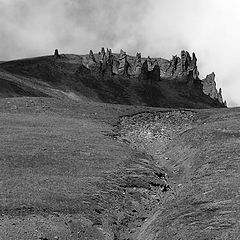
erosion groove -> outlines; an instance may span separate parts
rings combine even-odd
[[[123,142],[129,144],[132,148],[137,158],[124,166],[118,172],[107,177],[108,184],[118,184],[123,191],[120,196],[122,196],[122,205],[120,209],[113,208],[112,213],[117,221],[114,223],[117,227],[111,230],[115,233],[115,239],[137,239],[139,231],[144,224],[149,221],[156,211],[162,208],[167,198],[171,198],[175,194],[171,186],[168,182],[167,173],[168,169],[164,169],[159,157],[164,150],[171,141],[185,131],[192,128],[197,119],[196,114],[191,111],[181,110],[183,111],[148,112],[137,114],[130,116],[124,116],[120,118],[119,123],[116,127],[114,136],[117,141]],[[106,189],[106,185],[103,187]]]

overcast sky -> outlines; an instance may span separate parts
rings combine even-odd
[[[182,49],[196,53],[201,77],[214,71],[216,75],[217,86],[222,87],[224,97],[228,102],[230,106],[240,106],[240,82],[238,70],[240,69],[240,0],[234,0],[0,0],[0,60],[4,60],[51,54],[56,47],[60,52],[81,54],[88,53],[90,49],[97,51],[103,46],[111,48],[118,53],[121,48],[134,55],[140,50],[143,56],[162,57],[170,59],[172,55],[179,54]]]

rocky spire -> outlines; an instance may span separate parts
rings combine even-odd
[[[134,74],[137,78],[141,73],[142,64],[141,59],[141,53],[137,53],[136,56],[136,60],[135,67],[134,71],[136,72]]]
[[[111,49],[108,49],[108,47],[106,52],[104,48],[103,47],[99,53],[99,59],[100,68],[99,70],[102,75],[103,76],[109,75],[107,76],[112,76],[113,72],[113,57]]]
[[[90,50],[89,53],[88,58],[89,56],[89,59],[86,65],[87,68],[94,72],[98,72],[99,70],[99,65],[96,60],[96,59],[92,50]]]
[[[160,81],[160,67],[157,60],[155,60],[154,63],[154,67],[152,71],[152,75],[151,73],[152,76],[152,80],[158,82],[156,81]]]
[[[100,58],[100,62],[99,60],[100,66],[100,70],[99,68],[100,73],[104,76],[106,71],[107,65],[107,60],[106,53],[104,48],[103,46],[100,53],[99,51]]]
[[[206,76],[206,78],[202,80],[203,90],[204,93],[209,96],[213,99],[214,99],[223,104],[224,103],[223,100],[222,95],[222,91],[221,87],[217,92],[215,79],[215,74],[214,72]]]
[[[96,60],[94,54],[92,50],[89,51],[89,56],[90,60],[96,63]]]
[[[148,67],[148,71],[152,71],[154,67],[154,65],[150,56],[148,56],[147,61]]]
[[[126,52],[121,49],[119,57],[119,62],[118,73],[121,75],[125,76],[129,76],[128,71],[128,70],[130,66],[130,65],[127,60],[127,56]]]
[[[222,89],[220,87],[218,94],[218,100],[220,103],[224,103],[223,100],[222,93]]]
[[[106,57],[106,63],[107,61],[106,66],[106,74],[110,76],[112,75],[113,71],[113,59],[112,50],[107,48]]]
[[[141,70],[141,75],[140,76],[141,80],[147,80],[148,78],[148,63],[146,59],[142,65]]]
[[[191,61],[189,70],[192,71],[193,71],[193,78],[196,79],[199,77],[199,74],[197,66],[197,59],[195,54],[193,51],[192,55],[192,59]]]

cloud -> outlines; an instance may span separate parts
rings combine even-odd
[[[81,54],[85,53],[92,49],[97,52],[103,46],[112,48],[116,53],[122,48],[130,54],[135,55],[137,51],[141,51],[143,55],[160,56],[169,59],[183,49],[197,53],[199,69],[202,77],[213,71],[216,73],[218,87],[222,87],[225,98],[233,105],[240,105],[240,95],[238,91],[240,87],[240,80],[238,80],[238,67],[240,63],[238,52],[240,52],[240,16],[238,12],[240,5],[238,0],[151,0],[52,0],[0,0],[0,59],[10,59],[51,54],[56,47],[62,52]]]

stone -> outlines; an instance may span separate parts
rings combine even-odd
[[[183,50],[182,49],[180,58],[176,55],[172,57],[172,60],[170,60],[169,65],[165,72],[165,76],[170,78],[170,77],[174,79],[177,78],[182,81],[186,81],[187,83],[190,79],[192,82],[196,79],[199,79],[199,73],[197,67],[197,59],[195,53],[192,54],[192,58],[190,55],[188,51]]]
[[[103,47],[99,53],[99,72],[100,72],[102,76],[112,76],[113,72],[113,57],[111,49],[108,49],[108,47],[106,52],[104,48]]]
[[[177,55],[173,55],[175,56],[172,56],[172,60],[170,60],[170,63],[168,68],[167,71],[169,71],[171,76],[175,75],[174,74],[177,70],[177,68],[181,60],[180,59]]]
[[[157,61],[158,60],[155,60],[153,70],[151,72],[151,76],[152,80],[157,82],[160,81],[160,67]]]
[[[137,53],[136,56],[136,61],[134,71],[134,75],[137,77],[139,77],[141,73],[142,64],[141,59],[141,53]]]
[[[106,71],[107,65],[107,60],[106,53],[104,48],[102,48],[100,54],[100,70],[99,70],[102,75],[104,76]]]
[[[58,49],[55,49],[54,55],[57,59],[58,58],[60,57]]]
[[[217,99],[218,97],[218,93],[216,87],[215,77],[215,73],[213,71],[211,74],[207,75],[205,79],[202,80],[203,90],[204,93],[209,96],[213,99]]]
[[[197,66],[197,59],[195,54],[193,51],[192,55],[192,59],[190,64],[189,71],[192,71],[193,73],[193,77],[194,79],[198,79],[199,75],[198,69]]]
[[[224,104],[224,102],[222,96],[222,92],[221,88],[217,91],[215,79],[215,74],[213,71],[212,73],[206,76],[206,78],[201,81],[203,88],[203,92],[207,95],[213,99],[214,99],[223,104]]]
[[[111,76],[113,72],[113,59],[112,50],[107,48],[106,57],[106,69],[105,74],[108,74],[106,75]]]
[[[86,65],[87,68],[94,72],[98,72],[99,70],[99,64],[97,64],[94,54],[92,50],[90,50],[89,55],[89,60],[87,64]]]
[[[119,57],[119,61],[118,74],[124,76],[128,77],[129,75],[128,70],[130,67],[130,65],[128,61],[127,60],[127,56],[126,52],[121,49]]]
[[[218,94],[218,101],[223,104],[224,104],[223,98],[222,95],[222,90],[220,87]]]
[[[150,56],[148,56],[147,61],[148,67],[148,71],[152,71],[154,67],[154,65]]]
[[[156,81],[160,81],[160,67],[157,60],[154,61],[154,63],[150,57],[148,57],[148,59],[144,61],[143,65],[142,63],[140,79],[143,80],[147,81],[151,81],[151,83]],[[151,63],[148,62],[152,61],[151,62]]]
[[[90,60],[96,63],[96,60],[94,54],[92,50],[89,51],[89,56]]]
[[[143,64],[142,63],[140,78],[142,80],[148,80],[148,63],[146,59]]]

